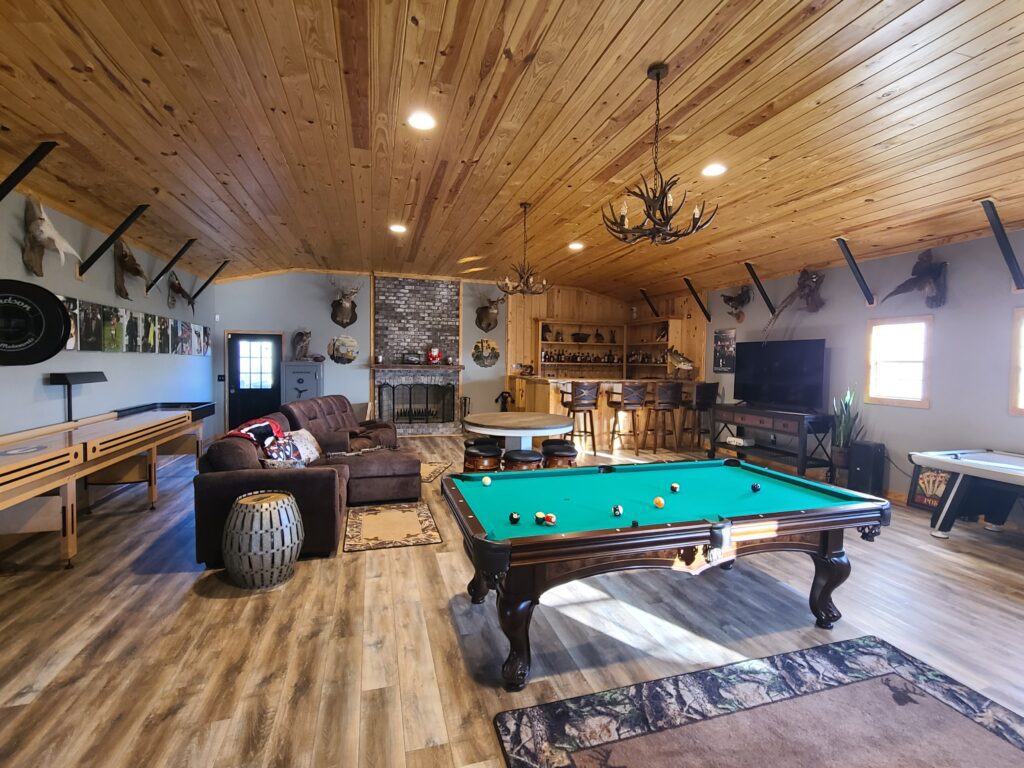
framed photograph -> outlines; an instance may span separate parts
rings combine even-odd
[[[124,343],[123,351],[127,352],[136,353],[140,352],[140,344],[143,321],[143,313],[136,311],[124,310],[126,318],[125,320]]]
[[[157,350],[157,319],[155,315],[148,313],[143,314],[142,328],[140,342],[140,348],[143,353],[155,353]]]
[[[212,351],[210,343],[211,337],[211,330],[209,327],[203,326],[203,342],[202,351],[204,356],[212,356]]]
[[[178,329],[178,345],[175,353],[182,355],[192,355],[192,335],[191,324],[187,321],[177,321]]]
[[[192,324],[192,331],[193,335],[191,355],[199,356],[203,355],[202,343],[203,333],[203,326],[196,324]]]
[[[172,354],[180,354],[179,349],[179,330],[180,332],[179,323],[176,319],[170,318],[168,320],[169,330],[168,334],[169,344],[169,352]]]
[[[103,306],[87,301],[79,301],[78,325],[79,337],[78,350],[83,351],[103,351]]]
[[[75,350],[79,348],[78,345],[79,340],[78,335],[79,314],[78,307],[78,300],[73,297],[60,297],[68,311],[70,320],[70,333],[67,341],[65,345],[65,350]]]
[[[714,330],[713,359],[713,371],[717,373],[735,373],[736,353],[736,329],[731,329]]]
[[[932,512],[944,506],[956,477],[956,473],[943,470],[923,467],[914,465],[910,488],[907,500],[907,506]]]
[[[125,328],[128,314],[127,310],[106,306],[102,306],[102,352],[121,352],[125,350]]]

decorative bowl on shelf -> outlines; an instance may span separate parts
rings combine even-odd
[[[590,339],[590,334],[583,332],[575,332],[571,334],[572,340],[577,343],[585,343]]]

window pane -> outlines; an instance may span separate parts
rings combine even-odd
[[[916,401],[924,400],[925,389],[925,365],[927,326],[926,322],[895,322],[873,325],[870,337],[870,373],[868,385],[868,395],[873,398]]]
[[[924,367],[923,363],[888,362],[881,362],[872,367],[871,396],[887,398],[919,400],[923,398],[923,383]]]
[[[239,343],[238,351],[239,349],[239,356],[244,358],[249,357],[250,353],[250,341],[241,340]]]
[[[1017,373],[1017,397],[1016,408],[1024,410],[1024,316],[1022,316],[1016,330],[1018,345],[1017,354],[1016,358],[1019,366]]]
[[[250,377],[248,373],[240,373],[239,387],[242,389],[250,389]]]
[[[272,377],[271,373],[263,373],[261,380],[261,389],[268,389],[272,388]]]

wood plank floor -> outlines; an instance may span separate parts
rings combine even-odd
[[[897,508],[894,523],[875,543],[850,540],[853,574],[835,597],[845,617],[832,632],[815,628],[805,602],[813,568],[808,557],[792,553],[744,558],[732,572],[713,571],[694,579],[667,571],[610,574],[559,587],[546,594],[533,622],[534,680],[523,693],[509,694],[499,686],[499,665],[507,650],[495,616],[493,593],[484,606],[472,606],[464,591],[471,571],[435,483],[424,489],[444,540],[441,545],[341,554],[337,558],[302,561],[292,582],[269,594],[246,593],[194,565],[190,462],[178,460],[160,470],[162,499],[156,512],[146,510],[144,488],[120,488],[81,523],[81,552],[72,571],[59,569],[53,535],[34,536],[0,552],[0,765],[167,766],[436,766],[480,768],[503,765],[491,722],[494,713],[515,707],[865,634],[877,635],[1022,713],[1024,705],[1024,535],[994,535],[964,524],[947,543],[929,538],[925,514]],[[459,461],[461,443],[452,437],[407,439],[426,460]]]

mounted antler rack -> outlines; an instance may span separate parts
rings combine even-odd
[[[191,296],[192,304],[196,301],[200,295],[230,262],[230,260],[224,260],[199,288]]]
[[[846,260],[847,263],[869,307],[875,305],[875,298],[866,281],[844,237],[837,237],[835,239]]]
[[[689,277],[684,277],[683,280],[701,312],[709,323],[711,322],[711,316],[709,311],[703,302]]]
[[[39,144],[0,184],[0,202],[58,145],[53,141],[47,141]]]
[[[993,199],[984,199],[980,201],[988,219],[991,228],[1011,275],[1016,291],[1024,291],[1024,272],[1021,268],[994,203]]]
[[[78,277],[82,277],[98,260],[134,223],[148,208],[149,204],[143,204],[136,207],[132,213],[100,244],[86,260],[79,265],[78,270]]]
[[[776,309],[768,295],[752,263],[746,261],[744,264],[751,278],[761,297],[769,311],[770,315],[774,316],[776,313]]]
[[[151,291],[159,282],[176,264],[182,257],[196,242],[196,238],[191,238],[183,245],[175,255],[164,267],[152,281],[145,287],[147,296]]]

